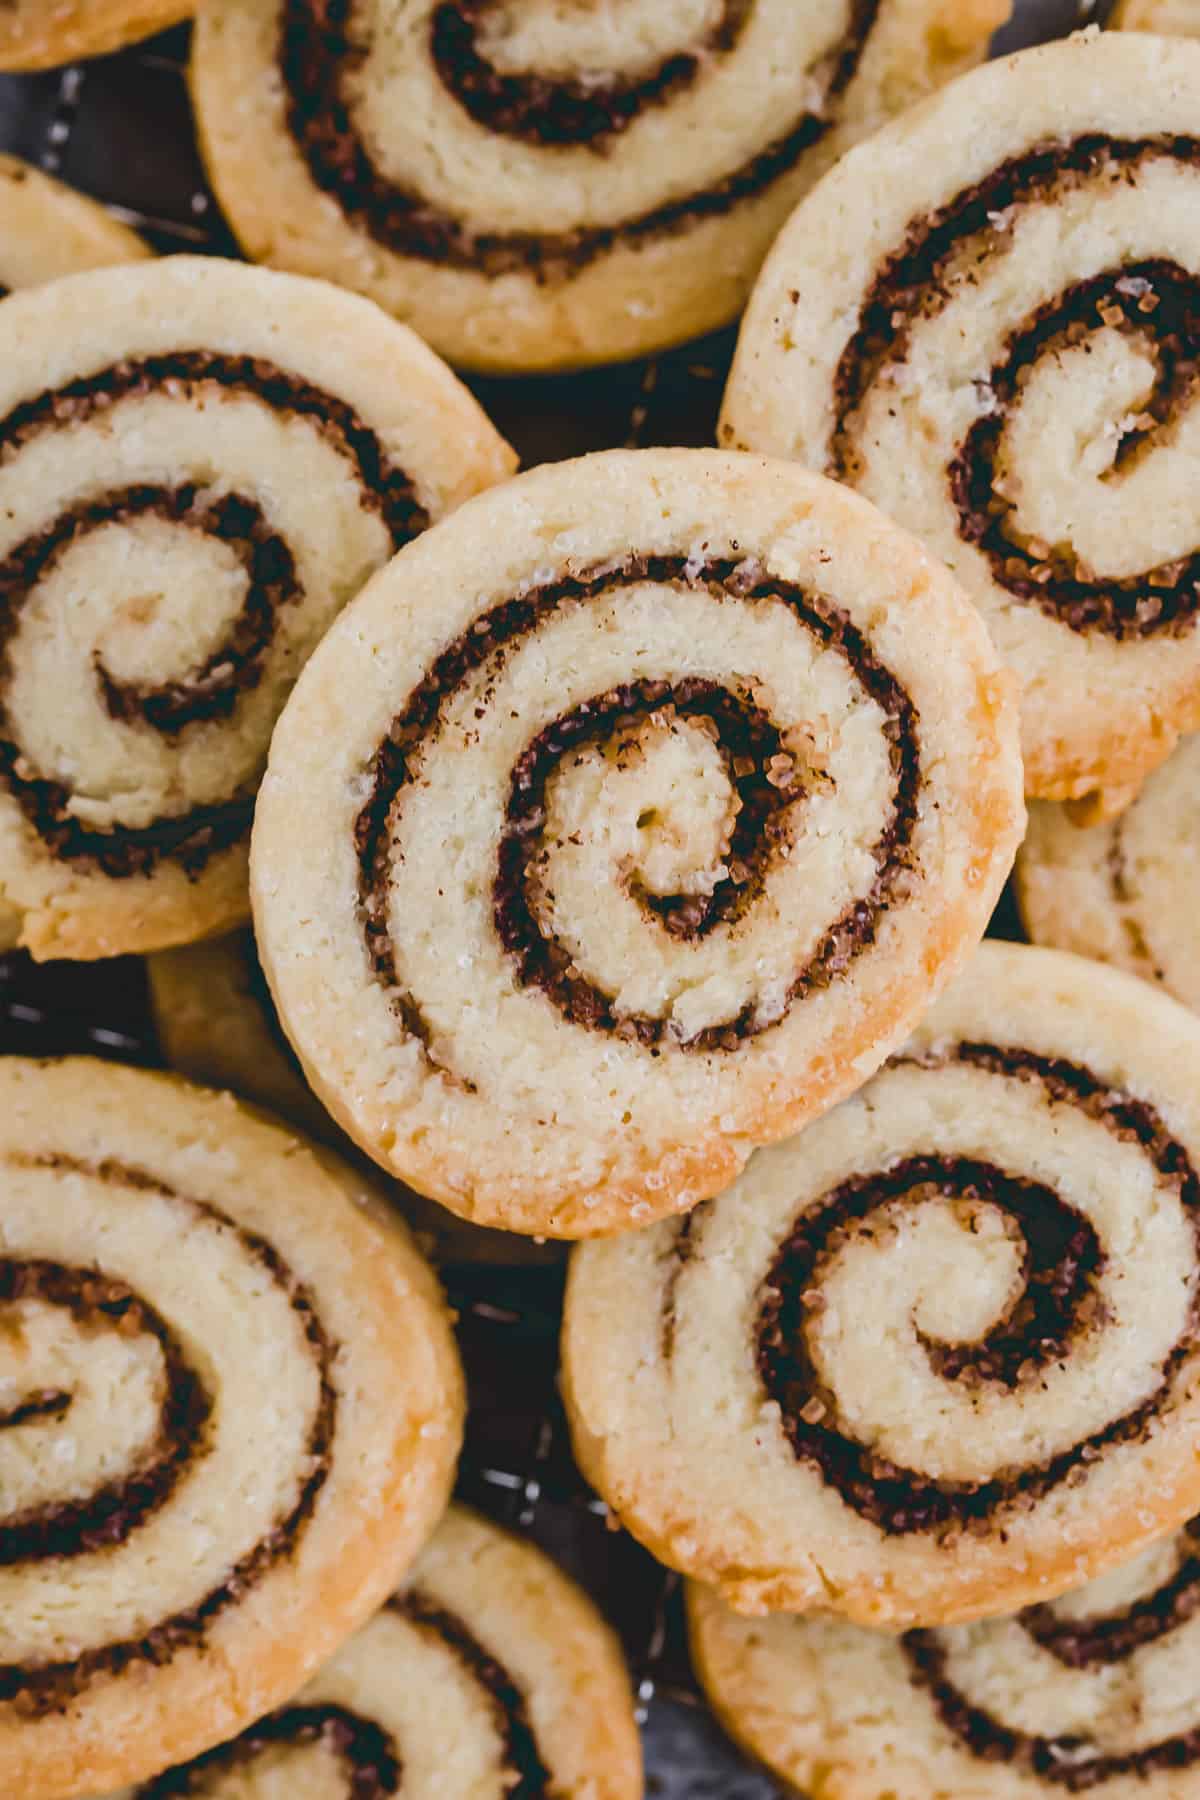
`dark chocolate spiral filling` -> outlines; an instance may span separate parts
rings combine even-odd
[[[933,1195],[997,1209],[1019,1234],[1024,1249],[1020,1295],[979,1343],[945,1345],[921,1340],[932,1367],[942,1379],[1016,1389],[1037,1383],[1041,1371],[1104,1321],[1097,1284],[1106,1264],[1103,1249],[1091,1224],[1047,1186],[964,1156],[917,1155],[843,1183],[799,1217],[764,1281],[757,1332],[757,1364],[766,1393],[777,1403],[794,1456],[814,1466],[851,1509],[889,1535],[992,1529],[996,1517],[1023,1500],[1039,1499],[1101,1456],[1107,1446],[1140,1440],[1150,1431],[1194,1345],[1197,1297],[1194,1292],[1188,1330],[1165,1360],[1152,1389],[1136,1407],[1041,1465],[1000,1469],[992,1479],[970,1482],[936,1479],[897,1465],[853,1438],[840,1419],[836,1395],[819,1381],[806,1337],[825,1271],[846,1241],[870,1236],[897,1207],[920,1205]],[[1176,1191],[1200,1244],[1200,1180],[1185,1149],[1149,1103],[1109,1088],[1086,1068],[1021,1050],[961,1042],[949,1056],[987,1073],[1035,1084],[1049,1105],[1075,1107],[1120,1139],[1137,1142],[1162,1183]]]
[[[98,657],[94,669],[102,700],[113,718],[173,739],[191,725],[232,717],[241,695],[261,683],[281,610],[302,598],[292,553],[255,500],[188,482],[173,488],[148,484],[107,491],[79,501],[0,560],[0,778],[47,850],[58,860],[91,863],[111,878],[147,873],[166,860],[195,876],[217,854],[244,839],[252,817],[253,794],[243,792],[224,802],[163,817],[146,826],[91,827],[72,810],[70,790],[63,782],[35,773],[21,749],[4,699],[13,679],[12,647],[25,605],[40,582],[73,547],[103,528],[155,517],[224,544],[241,565],[246,583],[243,603],[223,640],[194,670],[156,684],[117,680]],[[185,401],[228,393],[253,397],[280,414],[305,419],[330,441],[356,472],[363,507],[379,514],[397,549],[429,523],[407,476],[393,465],[378,437],[345,402],[263,359],[201,351],[181,351],[116,364],[17,405],[0,424],[0,456],[12,457],[40,435],[83,422],[160,388]]]
[[[146,1334],[156,1340],[163,1369],[160,1414],[155,1438],[134,1466],[81,1499],[52,1503],[0,1518],[0,1567],[118,1550],[167,1502],[181,1481],[210,1450],[212,1398],[167,1323],[138,1293],[98,1269],[68,1268],[42,1260],[0,1260],[0,1311],[29,1300],[66,1308],[83,1332],[116,1331],[131,1338]],[[70,1660],[0,1665],[0,1701],[33,1718],[59,1709],[98,1678],[119,1675],[135,1663],[165,1664],[181,1649],[201,1645],[213,1620],[257,1584],[293,1550],[307,1526],[330,1470],[337,1412],[333,1367],[337,1348],[324,1331],[314,1299],[269,1242],[239,1226],[210,1203],[181,1195],[144,1170],[111,1160],[92,1165],[55,1152],[35,1157],[9,1156],[9,1165],[79,1174],[99,1183],[156,1194],[235,1238],[240,1253],[257,1263],[297,1316],[319,1376],[319,1399],[307,1431],[294,1503],[285,1516],[233,1566],[221,1584],[192,1605],[136,1637],[85,1650]],[[0,1422],[4,1428],[63,1416],[72,1402],[72,1395],[58,1391],[30,1397]]]
[[[476,1639],[466,1624],[430,1596],[415,1590],[392,1601],[393,1608],[416,1626],[442,1641],[458,1658],[489,1697],[498,1733],[505,1748],[505,1772],[512,1780],[506,1791],[506,1800],[553,1800],[550,1771],[543,1760],[529,1714],[526,1697],[508,1669]]]
[[[572,273],[621,243],[640,243],[687,229],[697,221],[729,213],[789,172],[831,126],[839,99],[854,76],[880,0],[849,0],[849,20],[821,65],[826,90],[822,111],[803,111],[757,155],[709,189],[680,198],[616,225],[583,227],[553,235],[526,231],[478,232],[378,169],[355,121],[350,80],[370,56],[369,36],[356,28],[356,0],[283,0],[279,59],[287,94],[287,124],[316,186],[336,199],[345,216],[387,249],[404,256],[493,275],[531,269],[543,280]],[[432,9],[429,54],[440,82],[481,126],[498,134],[527,138],[547,146],[605,147],[649,106],[661,104],[696,81],[704,63],[734,50],[754,0],[726,0],[719,21],[698,47],[668,57],[657,69],[631,80],[608,75],[595,82],[499,74],[479,51],[478,22],[497,0],[453,0]]]
[[[900,1640],[913,1680],[926,1689],[943,1724],[971,1754],[985,1761],[999,1761],[1071,1792],[1082,1792],[1124,1776],[1146,1777],[1155,1771],[1187,1768],[1200,1760],[1200,1728],[1126,1752],[1102,1751],[1078,1732],[1048,1738],[1009,1727],[966,1696],[950,1676],[950,1655],[946,1637],[935,1630],[915,1630]],[[1200,1557],[1195,1553],[1196,1521],[1181,1534],[1178,1568],[1157,1591],[1114,1613],[1072,1618],[1058,1615],[1051,1605],[1028,1608],[1019,1620],[1036,1642],[1069,1668],[1082,1670],[1114,1665],[1180,1628],[1200,1609]]]
[[[138,1800],[184,1800],[214,1791],[222,1776],[251,1762],[268,1751],[323,1744],[337,1760],[346,1775],[348,1800],[382,1800],[401,1791],[402,1766],[392,1737],[382,1727],[340,1704],[297,1704],[266,1716],[237,1738],[144,1784],[138,1791]]]
[[[707,897],[652,895],[635,881],[630,887],[651,924],[687,943],[738,920],[752,905],[787,838],[805,787],[783,747],[784,733],[748,695],[697,678],[639,681],[608,691],[566,712],[534,737],[514,765],[495,875],[492,910],[498,936],[522,984],[537,988],[571,1024],[626,1037],[657,1051],[666,1044],[692,1052],[728,1051],[778,1023],[795,1001],[839,975],[875,940],[883,914],[899,896],[912,866],[921,776],[917,715],[911,699],[850,620],[829,601],[769,575],[758,563],[712,560],[698,566],[682,556],[631,556],[623,563],[564,577],[497,604],[443,650],[394,720],[373,761],[370,794],[356,822],[360,918],[372,969],[408,1033],[422,1043],[433,1066],[432,1028],[400,977],[389,922],[389,862],[406,786],[415,779],[423,750],[436,735],[449,700],[486,664],[492,670],[554,614],[645,582],[704,590],[727,604],[784,607],[816,641],[845,662],[859,690],[881,709],[894,786],[872,853],[874,872],[867,890],[852,899],[796,971],[783,1005],[764,1017],[754,1003],[683,1040],[673,1035],[665,1019],[617,1011],[613,999],[583,974],[557,936],[542,879],[547,855],[546,792],[559,764],[582,747],[601,743],[617,752],[648,719],[703,721],[720,750],[738,806],[726,876]]]
[[[1130,261],[1079,282],[1041,307],[1011,331],[1004,359],[979,386],[988,403],[947,468],[950,493],[963,538],[981,550],[998,585],[1081,634],[1095,630],[1121,640],[1190,631],[1200,607],[1200,551],[1130,577],[1106,577],[1088,570],[1067,540],[1046,544],[1021,530],[998,476],[1004,465],[1006,419],[1036,363],[1088,343],[1103,329],[1117,329],[1152,360],[1157,371],[1133,424],[1115,437],[1112,461],[1102,479],[1115,481],[1146,452],[1165,442],[1194,397],[1200,336],[1200,277],[1169,260]],[[842,353],[835,377],[836,420],[830,468],[840,478],[852,477],[860,463],[856,437],[861,407],[884,372],[905,363],[917,324],[943,312],[980,261],[1007,254],[1006,220],[1028,206],[1055,204],[1064,192],[1083,183],[1115,188],[1135,179],[1139,168],[1154,161],[1200,164],[1200,138],[1178,136],[1125,140],[1093,132],[1070,142],[1039,145],[1009,161],[911,229],[906,243],[883,264],[862,306],[858,325]]]

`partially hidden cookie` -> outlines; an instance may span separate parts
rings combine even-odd
[[[97,267],[141,261],[151,257],[150,248],[138,234],[111,216],[102,206],[14,156],[0,155],[0,297],[15,289],[39,285],[65,275]]]
[[[1117,810],[1183,732],[1200,724],[1200,511],[1190,449],[1200,418],[1191,402],[1191,356],[1200,308],[1200,147],[1195,134],[1200,45],[1139,35],[1095,32],[1026,52],[973,73],[851,154],[795,212],[773,251],[748,308],[723,409],[722,442],[799,460],[845,479],[921,538],[961,579],[1023,687],[1023,749],[1029,793]]]
[[[469,1218],[528,1233],[572,1237],[612,1231],[685,1209],[728,1183],[755,1147],[822,1111],[877,1067],[981,934],[1023,826],[1011,688],[973,611],[941,567],[857,497],[795,467],[712,451],[612,452],[536,470],[473,503],[396,558],[331,629],[277,726],[255,821],[252,880],[258,948],[285,1028],[315,1091],[353,1138],[386,1169]]]
[[[220,201],[249,256],[283,267],[325,276],[378,300],[456,362],[489,369],[548,368],[616,360],[717,327],[738,313],[768,244],[801,194],[846,145],[981,57],[1010,0],[686,0],[685,5],[626,0],[619,6],[516,5],[490,0],[203,0],[198,13],[192,79],[202,149]]]
[[[1076,825],[1068,808],[1050,803],[1031,805],[1028,833],[1016,861],[1016,886],[1022,919],[1031,940],[1119,965],[1157,983],[1200,1012],[1200,738],[1188,737],[1148,779],[1135,801],[1113,821]]]
[[[1200,36],[1200,0],[1121,0],[1109,20],[1110,24],[1119,28],[1166,34],[1175,34]]]
[[[352,1172],[234,1102],[168,1077],[80,1060],[45,1065],[0,1059],[4,1204],[0,1244],[0,1792],[58,1800],[141,1779],[224,1740],[287,1699],[396,1588],[437,1523],[448,1495],[462,1424],[461,1376],[445,1309],[429,1268]]]
[[[188,941],[232,925],[247,914],[246,849],[254,797],[275,719],[304,660],[341,607],[392,553],[459,500],[510,471],[513,458],[468,393],[416,337],[367,302],[322,284],[210,259],[178,258],[73,276],[0,305],[0,898],[22,916],[20,942],[36,956],[92,957]]]
[[[310,1089],[278,1017],[249,928],[222,937],[155,953],[146,959],[150,997],[159,1044],[169,1066],[193,1080],[232,1091],[264,1107],[343,1154],[357,1152]],[[454,1263],[523,1264],[561,1260],[563,1247],[476,1226],[394,1181],[384,1189],[439,1265]]]
[[[1051,1603],[1033,1606],[1013,1617],[892,1637],[827,1617],[746,1619],[696,1583],[689,1586],[688,1607],[693,1660],[710,1702],[730,1733],[796,1790],[830,1800],[1054,1800],[1082,1792],[1102,1800],[1196,1800],[1200,1793],[1200,1530],[1195,1522],[1151,1546],[1132,1562]]]
[[[28,71],[58,66],[74,60],[110,53],[179,22],[194,11],[192,0],[0,0],[0,70]]]
[[[541,1552],[460,1507],[452,1507],[406,1584],[291,1702],[259,1720],[233,1741],[110,1800],[169,1800],[188,1794],[214,1800],[293,1800],[343,1791],[359,1800],[502,1800],[509,1795],[536,1800],[642,1800],[641,1761],[629,1682],[617,1642],[590,1602]]]
[[[575,1447],[585,1473],[625,1526],[667,1564],[716,1586],[739,1611],[831,1609],[867,1624],[926,1625],[1003,1612],[1079,1584],[1180,1523],[1200,1506],[1200,1240],[1200,1021],[1132,976],[1056,952],[988,942],[896,1057],[859,1093],[789,1142],[761,1152],[728,1190],[684,1221],[575,1251],[563,1331],[564,1379]]]

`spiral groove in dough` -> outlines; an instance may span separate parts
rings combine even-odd
[[[264,963],[286,1029],[316,1090],[357,1142],[396,1174],[477,1221],[577,1237],[686,1207],[721,1185],[757,1140],[822,1107],[879,1055],[915,996],[942,979],[978,930],[1020,824],[1007,696],[969,611],[913,546],[836,489],[790,470],[706,452],[609,455],[526,476],[414,559],[406,552],[329,639],[281,724],[255,830],[256,923]],[[302,859],[288,821],[303,791],[329,853]],[[948,646],[935,684],[917,648],[930,629]],[[339,1024],[348,991],[362,1002],[353,1042]]]
[[[1135,1559],[1056,1602],[966,1627],[911,1631],[894,1640],[842,1622],[780,1618],[761,1622],[740,1618],[698,1586],[688,1595],[693,1655],[711,1701],[734,1735],[787,1779],[807,1789],[820,1769],[821,1790],[836,1800],[938,1800],[969,1791],[985,1800],[1031,1800],[1038,1795],[1098,1794],[1106,1800],[1191,1800],[1200,1790],[1200,1684],[1196,1676],[1200,1622],[1200,1564],[1194,1520]]]
[[[778,243],[749,307],[723,411],[722,441],[804,460],[841,476],[921,536],[962,578],[1024,688],[1023,745],[1029,792],[1054,799],[1097,795],[1112,811],[1200,718],[1195,709],[1200,526],[1193,503],[1197,408],[1194,347],[1200,323],[1200,250],[1191,221],[1200,147],[1187,99],[1200,65],[1200,47],[1114,33],[1041,48],[977,72],[923,115],[895,124],[874,158],[852,156],[799,210]],[[846,216],[865,219],[861,245],[840,261]],[[880,204],[875,170],[904,168]]]
[[[166,1080],[80,1062],[41,1066],[10,1061],[4,1069],[6,1211],[0,1248],[0,1473],[0,1776],[6,1788],[52,1798],[161,1767],[162,1756],[201,1750],[258,1711],[286,1697],[384,1595],[425,1539],[448,1489],[462,1411],[456,1360],[433,1280],[398,1227],[375,1226],[353,1208],[353,1179],[222,1098]],[[414,1381],[411,1397],[396,1403],[395,1370]]]
[[[982,55],[989,33],[1009,12],[1004,0],[826,0],[800,10],[783,0],[692,0],[667,12],[642,0],[576,10],[549,0],[411,0],[392,8],[376,0],[222,0],[201,10],[194,73],[202,137],[214,182],[249,253],[267,262],[330,275],[377,298],[456,360],[489,367],[541,367],[616,359],[711,328],[734,315],[771,236],[799,195],[846,144]],[[252,193],[244,177],[248,127],[266,177]]]
[[[745,1611],[823,1606],[885,1624],[963,1619],[1059,1591],[1175,1524],[1195,1506],[1194,1422],[1200,1283],[1200,1155],[1188,1085],[1200,1054],[1200,1034],[1188,1013],[1130,978],[1057,954],[986,944],[906,1047],[856,1096],[788,1144],[760,1153],[730,1190],[680,1223],[575,1254],[563,1336],[572,1430],[585,1469],[628,1527],[670,1564],[712,1582]]]
[[[59,282],[48,299],[16,296],[4,306],[0,329],[11,371],[0,399],[0,481],[7,517],[0,543],[0,883],[34,954],[95,955],[189,940],[243,914],[246,842],[270,730],[297,671],[328,622],[372,570],[458,498],[504,471],[508,455],[470,400],[422,347],[363,303],[318,287],[225,264],[179,260]],[[346,339],[362,349],[361,367],[348,360]]]

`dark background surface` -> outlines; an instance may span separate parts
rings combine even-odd
[[[571,1460],[556,1388],[555,1348],[562,1280],[561,1268],[454,1268],[444,1272],[460,1316],[460,1336],[471,1383],[471,1410],[459,1494],[504,1524],[529,1534],[587,1584],[624,1638],[638,1690],[647,1752],[647,1794],[657,1800],[774,1800],[779,1788],[746,1765],[707,1717],[688,1671],[676,1583],[624,1534],[611,1532]],[[205,184],[194,143],[183,73],[187,50],[186,27],[115,57],[41,76],[0,78],[0,147],[24,155],[108,204],[164,250],[236,251]],[[711,442],[733,333],[724,333],[654,359],[569,377],[472,380],[476,392],[527,464],[608,446]],[[20,956],[0,960],[0,1050],[30,1055],[82,1052],[147,1063],[158,1061],[140,964],[125,960],[99,965],[33,965]],[[1057,35],[1107,10],[1104,0],[1016,0],[1016,19],[996,40],[999,50]],[[1013,921],[1009,910],[996,923],[1006,934]]]

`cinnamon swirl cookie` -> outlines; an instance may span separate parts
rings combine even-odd
[[[1167,34],[1200,35],[1200,0],[1121,0],[1110,19],[1111,24],[1120,28]]]
[[[393,561],[326,636],[278,724],[255,824],[252,879],[259,950],[285,1027],[315,1090],[354,1139],[386,1168],[465,1216],[529,1233],[569,1237],[612,1231],[689,1207],[729,1182],[754,1147],[822,1111],[876,1067],[981,934],[1023,826],[1011,688],[973,611],[941,568],[858,497],[791,466],[695,450],[611,452],[537,470],[474,502]]]
[[[39,285],[77,271],[144,260],[151,255],[149,246],[133,231],[118,222],[103,207],[14,156],[0,155],[0,297],[17,288]]]
[[[287,1706],[261,1719],[237,1739],[112,1800],[170,1800],[184,1795],[211,1800],[271,1800],[343,1793],[357,1800],[505,1800],[641,1800],[640,1752],[628,1679],[617,1642],[588,1600],[542,1553],[459,1507],[452,1507],[402,1592],[396,1595]]]
[[[165,1077],[82,1061],[48,1065],[0,1060],[4,1202],[0,1247],[0,1792],[58,1800],[144,1777],[220,1742],[289,1697],[388,1596],[422,1547],[446,1501],[461,1427],[462,1387],[452,1338],[434,1279],[400,1227],[367,1210],[368,1190],[341,1166],[231,1101]]]
[[[1192,458],[1200,441],[1194,350],[1200,323],[1200,144],[1194,99],[1200,86],[1200,45],[1127,33],[1089,34],[980,69],[849,157],[797,211],[775,248],[748,310],[723,411],[724,442],[796,458],[846,479],[917,534],[962,579],[1023,686],[1023,746],[1029,792],[1052,799],[1097,795],[1113,811],[1200,717],[1200,505]]]
[[[0,880],[0,897],[22,916],[21,943],[36,956],[91,957],[191,940],[232,924],[247,913],[246,850],[253,801],[275,719],[300,666],[339,609],[381,564],[439,514],[512,467],[511,455],[468,394],[423,344],[367,303],[321,284],[207,259],[181,258],[71,277],[0,305]]]
[[[1200,1505],[1200,1022],[1175,1002],[1125,974],[1057,952],[988,943],[895,1059],[855,1097],[787,1143],[761,1153],[728,1191],[684,1221],[575,1252],[562,1343],[575,1447],[586,1473],[626,1526],[668,1564],[714,1584],[743,1611],[830,1609],[870,1624],[931,1624],[999,1612],[1074,1586],[1177,1525]]]
[[[615,360],[711,329],[735,316],[771,239],[804,189],[847,144],[981,57],[1010,0],[680,0],[669,6],[647,0],[204,0],[199,9],[192,79],[203,149],[222,204],[249,255],[282,267],[326,276],[378,300],[456,361],[485,369],[534,369]]]
[[[914,1630],[897,1639],[824,1617],[746,1620],[697,1584],[688,1595],[693,1660],[714,1708],[734,1737],[797,1789],[834,1800],[1038,1800],[1087,1792],[1106,1800],[1196,1800],[1200,1793],[1200,1530],[1195,1521],[1120,1568],[1051,1604],[1036,1605],[1013,1617],[939,1630]]]
[[[193,13],[192,0],[0,0],[0,70],[25,71],[53,67],[81,58],[106,54],[175,24]]]
[[[1200,1012],[1200,737],[1187,738],[1147,781],[1137,799],[1115,820],[1084,827],[1073,823],[1066,807],[1036,802],[1030,809],[1029,831],[1017,862],[1017,888],[1024,925],[1032,940],[1115,963],[1164,986],[1179,999]]]

